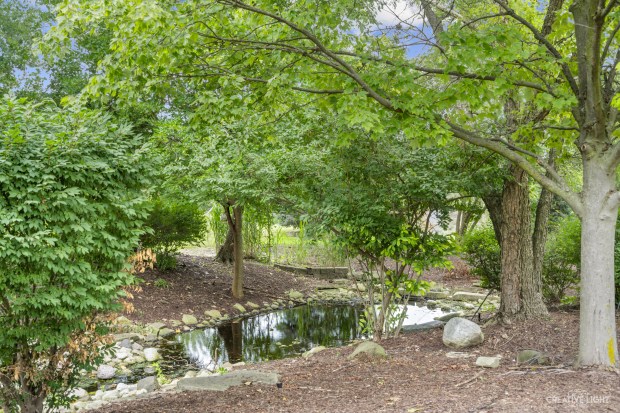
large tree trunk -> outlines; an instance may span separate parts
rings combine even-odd
[[[229,224],[226,238],[224,242],[221,246],[216,255],[215,260],[227,264],[232,264],[234,260],[234,230]]]
[[[582,229],[581,238],[581,284],[579,362],[582,365],[619,366],[614,301],[614,253],[615,227],[618,214],[618,204],[609,199],[610,194],[616,194],[615,181],[615,174],[607,172],[600,159],[584,154],[583,168],[584,172]]]
[[[509,320],[518,316],[522,309],[521,296],[521,282],[522,274],[532,271],[532,248],[531,244],[528,178],[524,171],[511,165],[511,178],[505,181],[502,196],[502,203],[501,244],[501,265],[502,271],[500,284],[501,288],[500,295],[501,299],[500,310],[500,317],[505,320]]]

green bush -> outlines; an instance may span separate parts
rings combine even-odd
[[[149,233],[144,235],[141,240],[144,247],[153,249],[157,256],[157,267],[162,270],[170,270],[176,268],[177,263],[176,259],[179,249],[188,244],[202,241],[207,229],[207,217],[197,204],[189,202],[179,202],[165,198],[158,198],[151,201],[151,212],[145,225],[153,230]]]
[[[92,369],[101,358],[97,347],[101,329],[97,328],[96,315],[116,309],[124,287],[134,283],[127,260],[139,243],[146,215],[144,193],[149,184],[147,177],[149,166],[141,140],[132,134],[129,126],[112,124],[109,116],[100,112],[72,109],[60,110],[51,102],[31,103],[5,98],[0,100],[0,297],[0,406],[7,412],[43,411],[43,400],[51,407],[68,403],[66,389],[74,385],[81,369]]]
[[[561,218],[554,226],[554,230],[549,235],[546,245],[543,266],[543,294],[546,300],[552,302],[560,302],[564,296],[567,289],[576,285],[579,281],[580,253],[580,235],[581,227],[579,219],[572,215]]]
[[[466,233],[462,240],[462,246],[464,253],[464,258],[473,268],[472,273],[476,275],[480,278],[481,284],[484,288],[492,288],[499,291],[500,287],[501,261],[501,251],[493,230],[493,228],[489,225],[474,229]]]

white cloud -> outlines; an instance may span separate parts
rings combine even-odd
[[[410,1],[402,0],[398,0],[394,2],[390,2],[379,11],[376,16],[378,24],[382,26],[394,26],[402,22],[411,25],[420,26],[423,22],[422,13],[418,7],[410,4]]]

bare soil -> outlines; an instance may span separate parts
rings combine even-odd
[[[540,412],[620,412],[620,374],[616,371],[573,368],[578,346],[578,310],[553,310],[548,319],[482,327],[486,339],[482,345],[465,350],[469,358],[449,358],[446,353],[454,351],[443,346],[441,329],[412,333],[381,342],[388,354],[387,360],[358,359],[349,361],[346,356],[353,351],[353,346],[325,350],[308,359],[296,358],[265,362],[242,367],[279,372],[282,378],[282,388],[251,384],[219,392],[208,391],[164,394],[158,394],[146,399],[109,405],[95,411],[99,413],[206,412],[503,412],[509,413]],[[190,309],[230,308],[236,302],[229,297],[227,267],[214,264],[207,258],[182,257],[183,267],[171,274],[147,273],[144,277],[147,284],[134,301],[137,310],[130,318],[148,322],[179,317]],[[308,291],[323,282],[286,273],[267,266],[249,263],[246,267],[247,299],[261,302],[292,288]],[[552,366],[518,368],[515,361],[516,354],[522,349],[537,349],[552,357]],[[448,286],[452,285],[458,288],[471,286],[473,280],[468,276],[444,272],[430,277]],[[502,355],[502,362],[498,369],[486,369],[475,366],[476,356]],[[155,278],[165,278],[173,285],[168,289],[153,286]]]

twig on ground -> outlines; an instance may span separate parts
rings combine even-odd
[[[457,387],[457,388],[468,384],[476,380],[486,372],[484,370],[479,372],[478,373],[469,379],[463,382],[456,384],[455,387]]]

